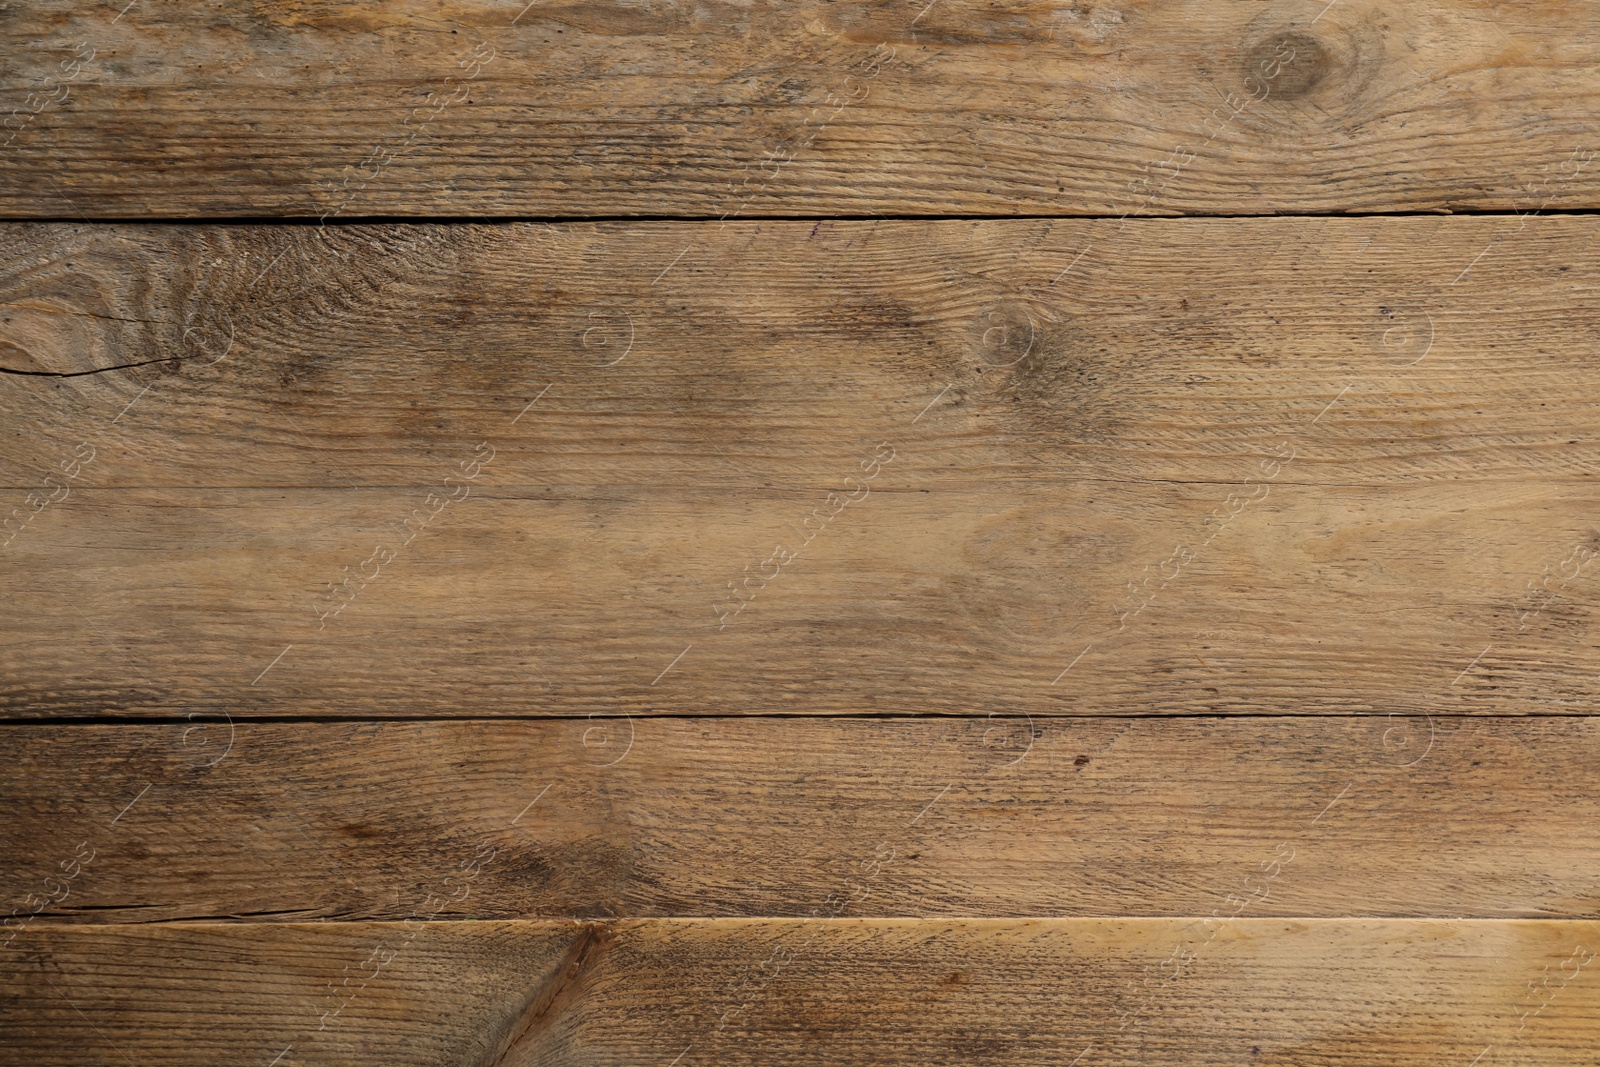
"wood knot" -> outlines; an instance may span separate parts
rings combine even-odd
[[[0,302],[0,369],[17,373],[70,375],[98,369],[101,344],[96,316],[68,304],[30,295],[20,299]]]
[[[1317,37],[1301,29],[1283,28],[1266,35],[1244,49],[1242,74],[1245,92],[1258,99],[1295,99],[1307,95],[1327,78],[1335,64],[1333,51]]]
[[[977,316],[970,328],[978,357],[985,365],[1002,368],[1015,366],[1034,353],[1039,339],[1037,323],[1027,307],[1013,300],[1001,300]]]
[[[960,566],[953,567],[943,583],[941,596],[968,619],[975,639],[997,654],[1033,656],[1045,651],[1090,610],[1090,603],[1077,583],[1062,578],[1059,561],[1094,555],[1097,536],[1092,517],[1079,510],[1017,508],[985,516],[976,522],[960,548]],[[996,716],[984,732],[983,747],[1006,762],[1025,748],[1032,737],[1029,724]]]

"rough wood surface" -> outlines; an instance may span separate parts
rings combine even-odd
[[[306,228],[19,225],[3,231],[0,403],[5,412],[4,661],[0,690],[7,716],[113,713],[338,716],[959,713],[1587,713],[1600,695],[1600,640],[1592,610],[1600,440],[1592,434],[1600,273],[1593,217],[1546,219],[1011,221]]]
[[[1597,623],[1600,218],[1559,212],[1600,209],[1600,10],[1528,0],[1043,2],[1039,0],[538,0],[70,5],[0,3],[0,220],[0,244],[0,1064],[247,1065],[1127,1067],[1600,1067],[1600,627]]]
[[[264,0],[248,5],[84,4],[42,0],[0,9],[0,215],[78,217],[453,215],[1004,214],[1253,213],[1600,207],[1594,66],[1600,61],[1600,19],[1592,7],[1521,0],[1393,5],[1371,0],[1152,0],[1099,5],[977,0],[821,3],[555,0],[359,5],[329,0]]]
[[[0,782],[0,854],[6,855],[6,932],[57,919],[92,921],[363,919],[690,916],[1190,915],[1241,907],[1248,917],[1365,915],[1580,918],[1600,914],[1600,801],[1585,783],[1600,758],[1600,726],[1586,719],[1374,718],[1187,720],[939,720],[623,719],[512,723],[238,724],[202,719],[174,726],[8,726],[6,778]]]
[[[16,961],[0,969],[0,1002],[19,1024],[0,1029],[0,1055],[7,1064],[275,1064],[664,1065],[913,1065],[979,1062],[1020,1067],[1183,1064],[1330,1067],[1375,1063],[1411,1067],[1493,1062],[1562,1067],[1592,1063],[1600,1017],[1600,925],[1594,922],[1405,920],[971,919],[943,921],[651,920],[596,924],[491,922],[53,928],[30,931]]]

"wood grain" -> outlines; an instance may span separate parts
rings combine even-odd
[[[1386,5],[1373,0],[1157,1],[1081,6],[1024,0],[912,2],[590,3],[584,0],[442,4],[411,0],[371,8],[328,0],[270,0],[234,7],[101,6],[44,0],[0,12],[1,212],[11,217],[436,216],[980,214],[1279,213],[1600,207],[1595,116],[1600,17],[1587,7],[1524,0]]]
[[[249,920],[690,916],[887,916],[1188,915],[1242,907],[1248,916],[1592,917],[1600,910],[1600,802],[1584,784],[1600,753],[1600,727],[1588,719],[1370,718],[1190,720],[1020,719],[879,720],[669,719],[367,724],[237,724],[202,719],[169,726],[8,726],[8,776],[0,786],[0,851],[10,859],[3,890],[12,930],[51,920],[138,922],[230,918]]]
[[[1600,12],[1532,0],[1045,3],[1040,0],[621,0],[80,6],[49,0],[1,8],[0,376],[0,1061],[0,1065],[821,1065],[1600,1067],[1599,627],[1596,617],[1600,244],[1600,203]]]
[[[114,714],[350,717],[710,714],[1588,713],[1600,691],[1600,635],[1593,622],[1597,443],[1589,398],[1599,385],[1595,220],[1578,219],[1209,220],[1106,222],[789,223],[310,228],[17,225],[4,232],[5,427],[7,655],[0,690],[7,716]]]
[[[1376,1062],[1400,1065],[1468,1064],[1490,1046],[1496,1060],[1554,1067],[1591,1062],[1600,1021],[1596,923],[1427,920],[1243,920],[1208,926],[1186,919],[967,919],[943,921],[652,920],[589,924],[511,922],[51,928],[29,933],[22,955],[0,968],[0,991],[10,1024],[0,1032],[3,1062],[49,1065],[98,1061],[161,1065],[231,1063],[465,1064],[507,1067],[542,1064],[914,1064],[972,1062],[999,1064],[1265,1064],[1316,1067]]]

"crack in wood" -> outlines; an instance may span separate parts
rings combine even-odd
[[[534,989],[529,999],[482,1063],[481,1067],[509,1067],[523,1059],[522,1055],[568,1004],[575,999],[577,981],[604,939],[605,925],[598,923],[588,923],[563,956],[552,979]]]
[[[169,362],[180,362],[182,357],[163,357],[161,358],[80,371],[65,372],[47,371],[32,371],[0,366],[0,374],[62,378],[70,378],[101,374],[121,370]]]

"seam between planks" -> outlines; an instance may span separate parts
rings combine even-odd
[[[1197,220],[1318,219],[1381,220],[1415,218],[1508,218],[1584,216],[1600,215],[1600,208],[1529,209],[1467,208],[1418,211],[1195,212],[1125,216],[1114,213],[925,214],[841,213],[817,214],[741,214],[738,223],[839,221],[879,222],[1124,221],[1139,223]],[[694,224],[727,223],[722,216],[693,214],[677,215],[631,214],[589,215],[392,215],[346,216],[330,220],[312,216],[185,216],[109,216],[90,218],[80,215],[0,215],[0,222],[11,223],[230,227],[271,226],[314,228],[339,228],[380,225],[501,225],[540,224],[561,225],[656,222]]]

